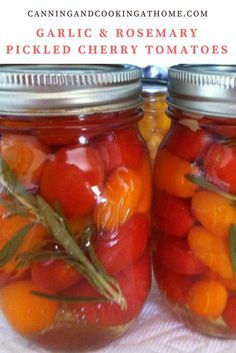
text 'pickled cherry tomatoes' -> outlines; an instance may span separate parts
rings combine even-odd
[[[104,171],[103,162],[97,150],[91,146],[81,147],[76,145],[66,148],[59,149],[54,158],[48,162],[42,176],[40,188],[41,195],[54,207],[56,202],[59,202],[65,214],[69,218],[76,218],[87,214],[94,208],[98,196],[103,185]]]
[[[205,150],[209,143],[209,139],[206,133],[201,129],[194,131],[183,125],[179,124],[172,127],[171,131],[168,136],[168,140],[165,146],[168,150],[176,155],[181,158],[189,162],[193,162],[196,158],[200,156],[203,151]]]
[[[204,272],[207,268],[199,259],[197,259],[189,247],[185,239],[178,239],[175,237],[163,237],[158,240],[156,250],[157,255],[162,265],[175,272],[180,274],[193,275],[200,274]]]
[[[125,128],[110,132],[104,136],[99,137],[96,142],[96,146],[98,149],[104,162],[106,171],[110,173],[115,169],[123,166],[128,168],[137,169],[141,167],[144,155],[145,145],[137,129],[135,128]]]
[[[187,303],[188,297],[188,293],[193,283],[194,283],[195,277],[185,275],[176,273],[168,269],[164,266],[159,263],[157,258],[154,257],[153,262],[154,273],[159,286],[164,293],[165,293],[169,300],[173,301],[175,303],[183,304]]]
[[[184,198],[188,198],[192,196],[197,188],[195,184],[191,182],[186,179],[185,174],[195,174],[197,170],[188,162],[171,153],[165,148],[158,152],[155,164],[154,173],[154,187],[158,190],[163,190],[173,195]]]
[[[33,264],[31,270],[31,274],[33,282],[37,284],[41,288],[50,292],[55,293],[62,291],[74,285],[81,280],[81,274],[68,264],[61,260],[51,260],[43,262],[38,262]]]
[[[119,283],[124,296],[127,302],[127,308],[123,309],[117,304],[112,302],[77,304],[72,305],[72,309],[75,316],[81,323],[81,320],[85,320],[95,325],[102,326],[106,326],[121,325],[127,323],[137,316],[141,310],[149,292],[151,284],[151,271],[150,256],[147,251],[142,257],[131,266],[119,274],[116,278]],[[70,296],[93,297],[99,297],[99,295],[89,284],[85,283],[67,292]]]
[[[141,214],[135,214],[125,223],[117,230],[113,232],[107,232],[99,234],[94,239],[93,244],[97,255],[104,267],[109,273],[114,274],[118,273],[136,261],[144,252],[146,248],[149,234],[149,221],[147,217]]]
[[[207,178],[215,184],[224,189],[232,193],[236,193],[236,146],[229,147],[220,143],[213,143],[207,151],[204,158],[204,167]]]
[[[0,154],[3,159],[21,182],[27,187],[31,187],[38,184],[40,180],[49,152],[48,148],[36,138],[32,136],[10,134],[2,135],[0,145]]]
[[[179,237],[184,237],[190,229],[194,223],[194,218],[191,211],[191,201],[188,199],[182,199],[175,196],[170,195],[165,192],[159,191],[154,198],[153,219],[162,234]]]
[[[101,194],[102,201],[97,205],[94,211],[94,217],[98,230],[103,229],[107,231],[115,231],[123,224],[136,212],[140,202],[143,190],[142,180],[137,172],[131,169],[125,168],[120,168],[115,170],[111,173],[103,190]]]

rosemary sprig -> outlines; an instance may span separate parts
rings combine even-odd
[[[0,267],[4,266],[6,263],[14,257],[24,238],[26,235],[34,225],[35,224],[32,223],[28,224],[19,230],[6,244],[2,249],[0,252]]]
[[[235,224],[231,224],[229,234],[229,249],[231,262],[234,274],[236,273],[236,226]]]
[[[91,249],[91,243],[89,253],[92,254],[92,259],[87,258],[75,239],[69,231],[66,223],[63,217],[58,214],[41,196],[34,196],[28,193],[5,162],[0,158],[0,169],[1,173],[0,178],[0,182],[7,192],[13,196],[20,205],[24,207],[31,214],[33,214],[36,219],[35,221],[41,223],[49,229],[56,240],[63,248],[67,255],[67,262],[70,264],[88,280],[93,287],[105,298],[115,302],[120,305],[122,309],[125,309],[127,304],[118,282],[106,272],[96,257]]]
[[[74,296],[56,295],[52,295],[47,293],[35,291],[31,291],[32,294],[38,296],[51,300],[60,302],[65,303],[97,303],[104,302],[108,301],[108,299],[101,297],[82,297]]]
[[[185,174],[185,178],[191,182],[196,184],[208,190],[216,193],[232,201],[236,201],[236,195],[231,194],[222,190],[212,183],[201,177],[193,175],[194,174]]]
[[[102,271],[97,270],[84,254],[78,245],[74,238],[69,232],[63,220],[51,207],[42,197],[38,195],[36,199],[38,207],[44,219],[44,222],[48,227],[52,233],[59,244],[62,245],[65,251],[75,262],[73,262],[73,266],[86,277],[87,280],[98,290],[100,294],[109,299],[114,301],[124,308],[126,307],[126,302],[122,294],[121,290],[117,281],[108,274],[105,279]]]

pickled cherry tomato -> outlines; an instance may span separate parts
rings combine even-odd
[[[206,229],[214,235],[222,238],[227,239],[229,234],[230,225],[235,223],[236,217],[236,209],[233,205],[230,200],[216,193],[211,192],[206,190],[202,190],[195,192],[192,198],[192,211],[196,218],[204,227]]]
[[[211,269],[213,271],[217,273],[224,278],[233,278],[233,270],[230,258],[229,251],[229,243],[228,239],[223,239],[212,234],[202,227],[198,226],[194,226],[190,231],[188,235],[188,243],[195,256]]]
[[[1,308],[6,318],[14,329],[18,332],[25,335],[36,334],[50,327],[55,320],[58,309],[58,303],[54,301],[51,301],[45,298],[39,297],[31,293],[33,291],[40,291],[40,288],[31,281],[26,280],[24,281],[19,281],[13,282],[1,289]]]
[[[193,275],[200,274],[204,272],[207,268],[200,260],[196,258],[192,251],[190,249],[185,239],[178,239],[175,237],[163,237],[158,240],[156,249],[158,257],[162,265],[175,272],[180,274]]]
[[[95,325],[102,326],[106,326],[121,325],[127,323],[139,314],[146,299],[151,285],[151,267],[149,255],[147,251],[141,258],[116,277],[119,283],[127,302],[127,309],[122,310],[120,306],[112,302],[104,302],[80,304],[76,304],[72,305],[72,309],[75,316],[79,321],[85,320]],[[99,297],[99,295],[88,283],[84,283],[66,293],[71,296],[92,297]]]
[[[200,156],[209,143],[209,140],[205,132],[201,130],[194,131],[183,125],[179,124],[174,126],[168,136],[168,140],[165,146],[169,151],[173,153],[177,156],[189,162],[193,162],[196,158]]]
[[[55,293],[62,291],[74,285],[81,280],[81,274],[72,267],[61,260],[51,260],[43,262],[38,262],[33,264],[31,270],[31,274],[33,282],[37,284],[43,290],[49,291]]]
[[[236,314],[235,316],[236,310],[236,294],[232,295],[228,298],[227,304],[222,315],[222,317],[229,328],[236,330]]]
[[[94,218],[98,229],[104,229],[104,230],[116,232],[118,228],[128,220],[136,211],[139,205],[144,187],[142,184],[142,180],[138,173],[131,169],[125,168],[119,168],[111,173],[101,195],[101,202],[96,207],[94,211]]]
[[[90,146],[82,147],[74,145],[70,147],[59,149],[55,156],[46,166],[41,180],[40,191],[42,196],[53,206],[54,206],[56,202],[59,202],[65,214],[69,218],[76,218],[88,214],[94,207],[103,185],[104,171],[103,162],[97,150]]]
[[[102,136],[97,139],[95,144],[99,151],[104,162],[107,173],[111,173],[115,169],[121,167],[125,167],[135,169],[141,168],[144,155],[145,145],[141,137],[136,129],[132,128],[124,128],[111,132],[104,136]]]
[[[114,274],[118,273],[136,261],[145,251],[149,234],[149,222],[146,216],[139,214],[135,214],[115,232],[106,232],[97,236],[94,240],[93,244],[97,255],[104,267],[109,273]]]
[[[161,149],[157,155],[154,172],[154,185],[157,190],[163,190],[171,194],[179,197],[188,198],[192,196],[197,187],[195,184],[189,181],[185,178],[185,174],[195,174],[197,169],[188,162],[182,159],[171,153],[166,149]]]
[[[2,250],[5,246],[15,235],[18,232],[24,227],[32,223],[30,219],[17,215],[13,215],[9,217],[4,217],[0,218],[0,250]],[[45,243],[48,232],[46,228],[40,224],[35,224],[28,232],[23,239],[21,243],[16,252],[16,256],[26,252],[31,252],[39,250]],[[12,272],[14,276],[19,275],[26,269],[22,268],[16,269],[17,262],[16,258],[12,257],[1,269],[5,272],[11,274]]]
[[[224,310],[226,306],[228,294],[226,289],[223,284],[217,281],[209,279],[205,279],[197,282],[192,286],[189,293],[188,304],[192,312],[199,316],[214,319],[221,315]]]
[[[176,273],[168,269],[160,264],[154,256],[153,262],[154,272],[159,286],[161,289],[172,302],[182,304],[186,304],[188,299],[188,293],[193,283],[194,283],[195,277],[185,275]]]
[[[236,146],[229,147],[220,143],[213,143],[210,147],[206,153],[204,157],[204,167],[206,176],[209,180],[223,189],[228,191],[232,193],[236,193]]]
[[[184,237],[190,229],[194,223],[194,218],[191,211],[191,201],[188,199],[184,199],[173,196],[165,192],[159,191],[154,199],[153,213],[154,219],[155,224],[159,227],[161,233],[172,236],[180,237]]]
[[[152,194],[152,171],[150,158],[148,154],[146,154],[143,160],[142,166],[141,167],[138,171],[138,173],[141,178],[143,187],[142,189],[142,193],[137,211],[139,213],[145,213],[149,212],[151,206]]]
[[[0,149],[0,155],[8,165],[13,172],[26,187],[31,187],[35,184],[38,184],[40,180],[49,152],[48,148],[36,138],[32,136],[20,135],[9,134],[5,134],[1,136]]]

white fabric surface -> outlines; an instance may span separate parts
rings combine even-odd
[[[139,318],[129,331],[123,337],[104,348],[94,351],[97,353],[184,353],[236,353],[236,341],[211,338],[195,333],[187,328],[180,322],[176,320],[168,310],[160,296],[154,282],[153,287],[146,304]],[[48,353],[46,349],[41,349],[27,342],[15,333],[9,328],[1,316],[0,321],[0,353]]]

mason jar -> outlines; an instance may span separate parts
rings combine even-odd
[[[152,162],[154,162],[157,150],[160,144],[167,132],[170,126],[170,120],[166,113],[166,107],[167,81],[157,79],[153,78],[145,78],[142,80],[143,86],[142,94],[143,96],[143,102],[144,118],[139,121],[139,128],[147,144],[151,158]]]
[[[76,349],[84,350],[104,345],[124,333],[141,311],[148,294],[151,282],[149,243],[151,184],[150,160],[147,149],[138,129],[138,121],[142,116],[140,71],[136,67],[119,65],[2,65],[0,69],[0,279],[0,296],[2,313],[11,327],[26,338],[57,351]]]
[[[171,129],[156,156],[154,176],[154,196],[153,213],[154,235],[154,270],[158,284],[170,307],[187,325],[196,330],[214,336],[236,338],[236,146],[236,66],[206,65],[180,65],[169,68],[168,114],[172,121]]]

